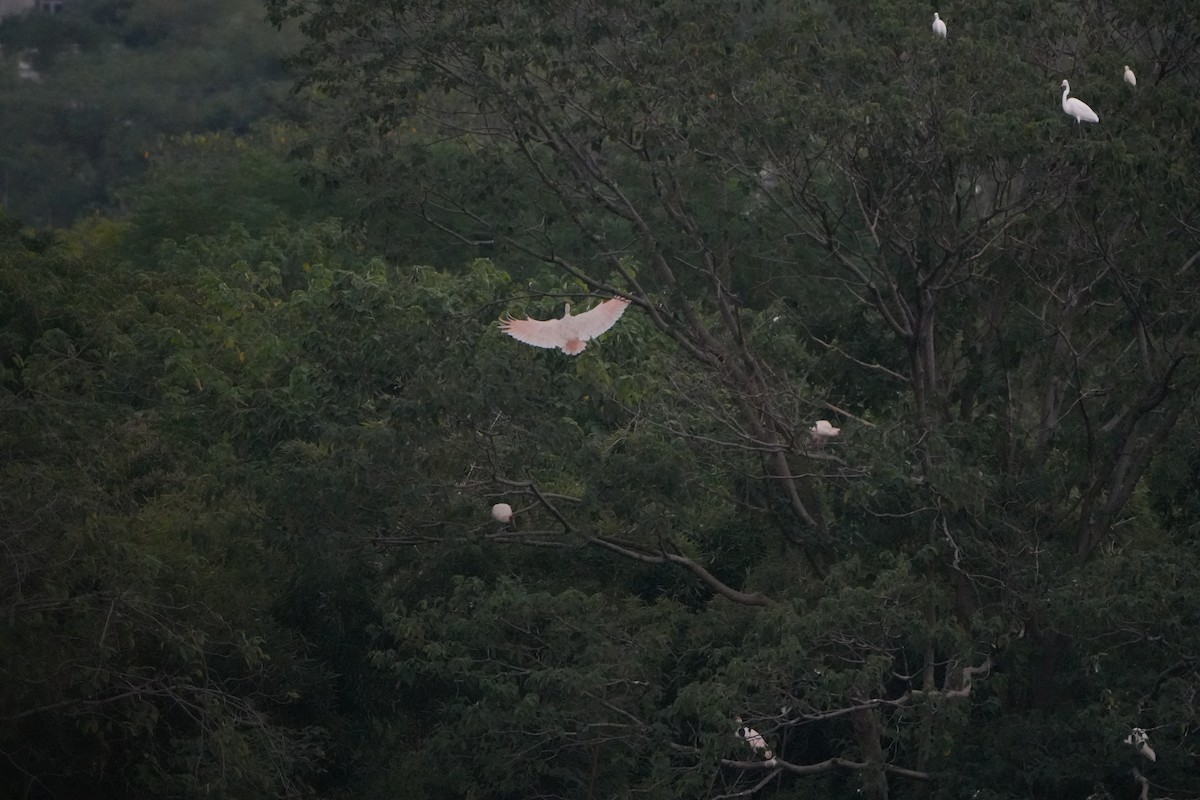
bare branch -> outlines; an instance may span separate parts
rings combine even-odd
[[[760,607],[770,604],[770,599],[762,594],[743,592],[727,585],[691,558],[662,548],[657,552],[650,551],[638,545],[603,536],[582,534],[583,541],[630,559],[649,564],[674,564],[688,570],[698,577],[714,591],[732,601],[743,605]],[[565,533],[578,533],[576,529],[532,480],[514,481],[497,477],[498,481],[507,485],[524,489],[534,495],[538,501],[559,523]],[[502,534],[498,541],[519,541],[514,534]],[[537,546],[552,546],[543,541]],[[521,541],[523,545],[530,541]]]
[[[781,770],[798,774],[811,775],[830,771],[838,768],[859,771],[870,769],[870,765],[866,762],[854,761],[836,757],[812,764],[796,764],[777,758],[763,761],[747,761],[728,759],[721,759],[722,766],[746,770]],[[883,768],[886,772],[918,781],[928,781],[933,779],[932,773],[885,764]]]

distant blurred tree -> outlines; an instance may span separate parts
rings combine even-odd
[[[288,155],[305,134],[292,125],[280,123],[256,124],[250,133],[241,136],[224,133],[185,135],[161,141],[149,161],[149,168],[141,180],[117,193],[116,202],[130,227],[121,252],[127,257],[140,253],[143,263],[150,264],[158,247],[168,240],[183,244],[189,237],[223,235],[234,223],[255,239],[283,224],[299,226],[354,214],[354,208],[342,194],[312,190],[300,185],[300,167]]]
[[[185,4],[147,0],[123,3],[86,1],[69,4],[61,14],[14,16],[0,22],[0,42],[7,56],[0,79],[0,105],[14,111],[0,118],[0,202],[15,215],[41,225],[66,225],[87,209],[103,204],[122,182],[141,173],[164,135],[221,131],[247,132],[252,122],[269,115],[295,117],[300,108],[288,95],[289,83],[281,61],[294,39],[264,24],[260,5],[252,0],[214,0]],[[16,76],[15,56],[31,48],[41,81],[22,81]]]

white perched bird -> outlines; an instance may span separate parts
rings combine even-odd
[[[498,503],[492,506],[491,513],[492,517],[499,522],[506,524],[511,524],[515,516],[512,508],[509,504],[503,503]]]
[[[815,425],[810,428],[810,432],[814,441],[819,443],[840,435],[840,428],[834,426],[827,420],[822,419],[816,421]]]
[[[932,30],[935,35],[944,39],[947,37],[947,30],[945,22],[940,19],[939,13],[935,12],[933,17]]]
[[[1087,104],[1076,98],[1069,98],[1070,87],[1068,80],[1064,79],[1061,85],[1063,89],[1062,102],[1062,108],[1064,112],[1075,119],[1078,124],[1084,121],[1095,123],[1099,123],[1099,117]]]
[[[1131,86],[1136,87],[1136,77],[1134,73],[1128,65],[1124,65],[1124,81]]]
[[[1124,739],[1124,742],[1131,745],[1144,757],[1152,762],[1156,762],[1156,755],[1152,748],[1149,746],[1148,737],[1144,729],[1134,727],[1131,734]]]
[[[756,730],[744,725],[742,720],[739,716],[735,718],[739,727],[737,733],[742,738],[756,751],[760,753],[765,759],[770,760],[774,757],[765,740]]]
[[[758,188],[764,191],[769,191],[778,187],[780,172],[771,162],[767,162],[758,172]]]
[[[558,348],[570,355],[576,355],[584,350],[588,341],[595,338],[612,327],[624,312],[629,304],[627,298],[615,297],[580,315],[572,316],[567,302],[563,318],[547,320],[502,318],[500,322],[502,331],[521,342],[540,348]]]

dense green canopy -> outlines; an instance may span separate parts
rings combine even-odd
[[[950,36],[933,36],[932,11],[889,1],[861,3],[268,0],[274,21],[297,20],[305,42],[293,65],[315,113],[301,126],[261,122],[247,135],[202,133],[169,141],[116,211],[55,232],[0,224],[0,719],[0,785],[28,797],[627,798],[1200,798],[1200,610],[1194,585],[1200,562],[1200,295],[1200,27],[1190,3],[940,7]],[[578,358],[525,346],[497,330],[501,314],[549,318],[615,293],[634,305]],[[1082,128],[1060,110],[1061,79],[1101,117]],[[738,734],[744,725],[763,735],[772,759]],[[516,509],[512,525],[489,516],[498,501]],[[1137,752],[1134,728],[1145,730],[1155,761]],[[842,429],[830,440],[810,433],[818,419]]]

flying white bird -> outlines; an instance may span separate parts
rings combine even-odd
[[[1124,81],[1131,86],[1136,86],[1136,77],[1134,73],[1128,65],[1124,65]]]
[[[947,37],[947,29],[944,21],[941,20],[939,15],[936,11],[933,17],[932,30],[935,35],[944,39]]]
[[[756,751],[762,754],[765,759],[769,760],[773,759],[773,753],[769,748],[764,738],[754,729],[744,725],[740,716],[735,718],[739,727],[737,733],[743,739]]]
[[[1064,112],[1075,119],[1078,124],[1084,121],[1095,123],[1099,123],[1099,118],[1096,114],[1087,104],[1076,98],[1068,98],[1070,88],[1068,80],[1064,79],[1061,85],[1063,89],[1062,102],[1062,108]]]
[[[817,420],[815,425],[810,428],[810,432],[814,441],[819,443],[839,435],[841,429],[833,426],[828,420]]]
[[[506,524],[512,523],[514,516],[514,512],[510,505],[505,503],[498,503],[492,506],[491,513],[492,517],[499,522]]]
[[[615,297],[580,315],[572,316],[567,302],[563,318],[548,320],[501,318],[501,331],[522,342],[539,348],[558,348],[570,355],[576,355],[584,350],[588,341],[597,337],[612,327],[624,312],[629,304],[627,298]]]
[[[1125,743],[1134,746],[1137,751],[1151,762],[1156,762],[1156,755],[1152,748],[1149,746],[1148,737],[1144,729],[1134,727],[1131,734],[1124,739]]]

